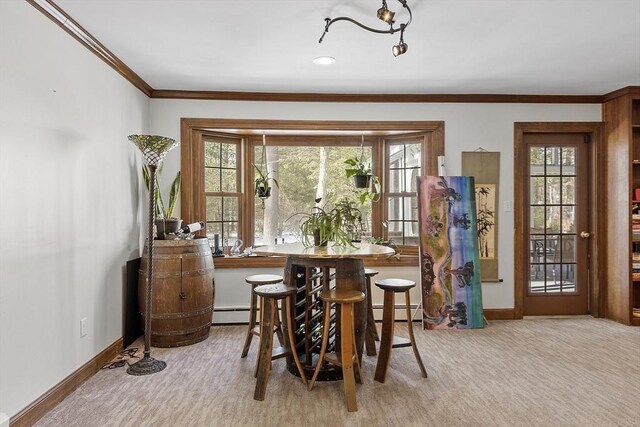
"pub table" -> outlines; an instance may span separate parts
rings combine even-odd
[[[366,243],[353,243],[353,246],[342,247],[334,245],[305,247],[302,243],[285,243],[285,244],[265,246],[257,248],[255,254],[265,256],[287,256],[284,271],[284,283],[299,288],[296,295],[293,325],[297,351],[300,357],[306,377],[310,379],[313,374],[320,350],[322,331],[323,304],[318,295],[321,290],[330,288],[358,290],[366,294],[363,260],[389,257],[395,253],[391,247]],[[356,344],[359,358],[362,354],[366,325],[366,301],[355,304],[354,315]],[[340,368],[326,363],[318,376],[318,381],[342,380],[342,372]],[[339,316],[334,311],[332,315],[329,352],[339,348]],[[293,374],[298,375],[292,356],[287,361],[288,370]]]

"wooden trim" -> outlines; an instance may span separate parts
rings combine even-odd
[[[524,283],[527,275],[524,270],[529,254],[524,248],[525,212],[522,184],[525,178],[523,173],[528,169],[525,164],[526,158],[524,154],[523,143],[525,133],[587,133],[591,135],[591,148],[590,146],[592,172],[590,177],[591,199],[590,203],[591,229],[592,236],[590,246],[591,264],[589,272],[590,314],[595,317],[602,316],[604,282],[602,280],[603,272],[598,271],[604,268],[606,252],[606,232],[603,215],[598,211],[597,206],[603,206],[607,190],[603,187],[604,177],[602,150],[602,123],[598,122],[514,122],[514,228],[515,232],[514,245],[514,314],[517,319],[523,318],[524,293]]]
[[[514,308],[505,308],[501,309],[485,309],[483,310],[485,318],[488,320],[513,320],[517,319]]]
[[[337,131],[416,131],[433,131],[444,129],[444,121],[334,121],[312,120],[280,120],[258,119],[230,119],[208,118],[181,118],[182,125],[190,129],[239,129],[250,130],[254,129],[269,130],[285,130],[314,131],[318,130]]]
[[[198,91],[176,90],[153,90],[150,98],[177,99],[214,100],[225,101],[254,101],[277,102],[307,102],[362,103],[541,103],[564,104],[598,104],[603,102],[603,95],[528,95],[506,94],[373,94],[308,93],[243,92],[235,91]]]
[[[602,103],[612,100],[616,98],[628,95],[633,96],[633,95],[640,96],[640,86],[627,86],[627,87],[619,89],[615,91],[606,94],[601,98],[603,98]]]
[[[154,91],[152,87],[148,84],[130,68],[116,56],[64,11],[51,0],[25,0],[60,27],[121,75],[146,95],[150,97]]]
[[[10,423],[11,427],[15,427],[30,426],[34,424],[81,385],[95,374],[105,365],[114,358],[123,347],[123,340],[120,338],[49,390],[10,419]]]

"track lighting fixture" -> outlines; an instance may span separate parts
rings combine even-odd
[[[330,27],[334,22],[341,21],[348,21],[368,31],[381,34],[393,34],[400,31],[401,33],[399,44],[393,46],[392,51],[396,57],[405,53],[409,46],[404,42],[403,37],[405,29],[408,27],[412,20],[412,14],[406,0],[397,0],[409,13],[409,18],[406,23],[401,23],[398,27],[394,27],[394,20],[395,12],[389,11],[386,0],[382,0],[382,7],[377,10],[377,17],[381,20],[389,25],[389,29],[383,30],[372,28],[361,23],[349,17],[325,18],[325,29],[319,41],[321,44]]]

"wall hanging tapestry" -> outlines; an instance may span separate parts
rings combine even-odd
[[[423,327],[427,329],[453,329],[482,328],[484,325],[476,219],[475,190],[473,177],[459,176],[439,177],[438,176],[418,177],[418,205],[420,246],[419,244],[422,293]]]
[[[499,282],[498,255],[498,240],[497,236],[498,224],[498,215],[500,156],[500,152],[489,152],[481,148],[472,152],[462,152],[462,175],[475,177],[476,210],[481,276],[481,282]]]

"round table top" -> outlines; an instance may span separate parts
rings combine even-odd
[[[301,243],[289,243],[259,247],[255,249],[254,253],[258,255],[275,256],[295,256],[303,258],[385,258],[396,253],[392,248],[385,246],[367,243],[357,243],[353,242],[354,247],[346,246],[347,247],[334,246],[330,243],[326,246],[316,246],[306,247]]]

